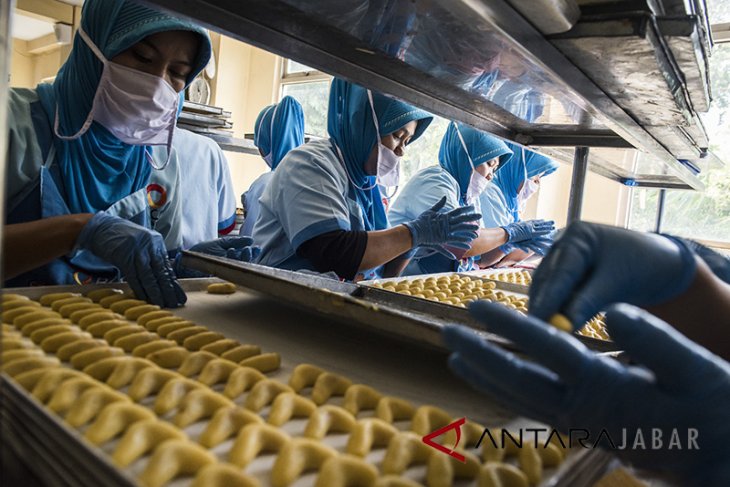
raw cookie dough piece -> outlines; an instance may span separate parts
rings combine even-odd
[[[184,474],[193,475],[206,465],[214,464],[218,461],[215,456],[202,447],[188,440],[172,439],[162,443],[157,446],[144,471],[139,478],[140,483],[145,487],[162,487],[178,476]]]
[[[307,438],[294,438],[283,445],[274,463],[271,473],[271,479],[273,487],[287,487],[296,481],[304,472],[318,469],[323,465],[325,461],[338,455],[337,451],[332,448],[318,441]]]
[[[167,422],[154,419],[138,421],[128,428],[118,444],[112,456],[113,462],[119,467],[124,468],[143,455],[154,448],[162,442],[172,439],[185,439],[186,436],[184,432]]]
[[[123,291],[118,289],[110,288],[103,289],[99,289],[93,290],[87,293],[85,296],[95,302],[99,303],[101,299],[109,296],[118,295],[122,295]]]
[[[205,466],[199,470],[190,487],[259,487],[259,482],[254,478],[243,473],[237,467],[223,463],[218,463]]]
[[[232,283],[228,282],[222,283],[215,283],[208,285],[207,290],[208,294],[231,294],[235,293],[236,289],[236,285]]]
[[[556,328],[563,331],[570,333],[573,329],[572,325],[569,319],[564,315],[559,313],[554,315],[550,318],[549,323]]]
[[[237,433],[248,424],[259,424],[263,423],[262,419],[255,414],[242,408],[234,406],[220,408],[216,411],[206,428],[201,434],[198,440],[200,444],[208,448],[212,448],[226,440]]]

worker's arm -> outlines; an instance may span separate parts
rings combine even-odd
[[[81,231],[94,214],[73,214],[69,215],[59,216],[24,223],[5,225],[3,229],[3,267],[5,280],[11,278],[41,266],[71,252]]]
[[[411,234],[407,227],[403,225],[398,226],[384,230],[374,231],[368,232],[367,245],[358,270],[362,271],[375,268],[392,261],[412,248],[413,247]]]
[[[535,254],[532,252],[525,251],[521,249],[515,249],[505,256],[499,263],[496,267],[511,267],[522,262]]]
[[[530,314],[547,321],[556,313],[563,313],[576,328],[581,327],[587,320],[613,303],[629,303],[654,312],[681,331],[719,355],[730,357],[730,287],[711,272],[709,268],[684,241],[654,234],[635,232],[620,228],[584,222],[571,224],[535,272],[530,290]]]
[[[464,255],[464,257],[470,257],[484,254],[498,248],[499,247],[507,242],[508,236],[507,232],[502,228],[498,227],[489,229],[483,228],[479,229],[477,238],[471,242],[471,247]]]
[[[659,305],[647,306],[647,310],[671,324],[688,337],[726,359],[730,361],[730,286],[715,275],[703,260],[697,258],[697,270],[694,280],[688,289],[677,297]]]

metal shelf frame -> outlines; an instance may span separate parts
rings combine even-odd
[[[635,147],[659,159],[667,169],[667,178],[674,187],[703,190],[703,183],[690,171],[676,160],[653,136],[600,89],[505,0],[434,0],[436,4],[463,23],[495,33],[513,50],[550,75],[554,88],[587,113],[589,119],[577,125],[536,125],[525,122],[501,107],[458,87],[449,84],[403,62],[374,49],[351,35],[321,22],[279,0],[142,0],[147,4],[190,19],[211,29],[330,74],[356,82],[368,88],[392,95],[448,119],[460,121],[523,145],[540,146]],[[665,181],[648,179],[639,183],[663,185]]]

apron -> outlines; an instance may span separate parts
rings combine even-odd
[[[121,280],[122,276],[117,268],[85,250],[77,250],[56,260],[6,281],[5,286],[12,287],[42,285],[84,284]],[[53,165],[56,151],[52,142],[35,182],[29,185],[28,189],[9,202],[7,217],[7,224],[28,222],[51,217],[71,214],[59,188],[60,174],[58,167]],[[148,227],[149,223],[146,189],[143,188],[118,201],[106,210],[107,213],[127,219],[140,225]]]

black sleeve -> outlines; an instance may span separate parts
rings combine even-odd
[[[366,231],[350,231],[338,230],[319,235],[301,244],[297,250],[297,255],[306,258],[311,261],[316,271],[321,272],[328,272],[333,271],[342,278],[352,280],[357,273],[366,249],[368,236]]]

